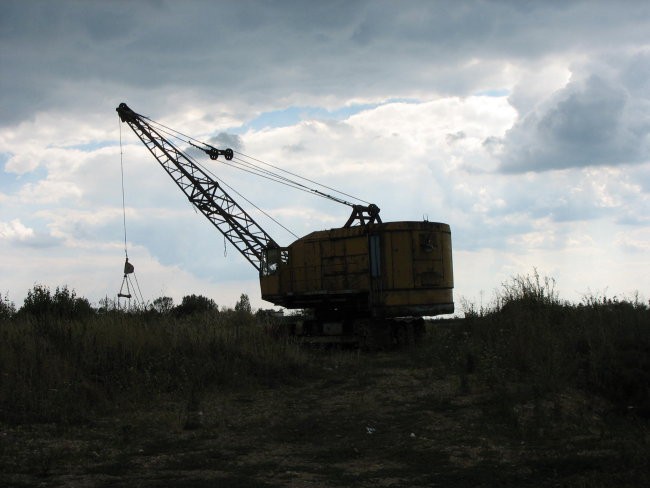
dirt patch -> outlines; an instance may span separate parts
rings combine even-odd
[[[609,411],[606,403],[577,391],[567,391],[553,398],[507,406],[500,405],[492,392],[476,385],[472,377],[444,376],[430,370],[413,366],[406,352],[389,355],[337,352],[329,359],[321,374],[300,384],[205,393],[192,407],[198,416],[197,428],[186,430],[188,403],[179,401],[153,402],[143,409],[134,408],[80,425],[0,425],[0,485],[12,487],[40,486],[241,487],[302,487],[555,486],[644,486],[649,482],[648,449],[649,420]]]

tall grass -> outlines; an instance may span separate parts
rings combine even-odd
[[[40,289],[35,291],[27,309],[15,310],[6,297],[0,300],[4,306],[0,319],[0,421],[21,422],[80,422],[112,409],[143,405],[162,399],[194,401],[209,390],[284,383],[308,377],[327,357],[313,355],[290,341],[271,337],[257,322],[247,306],[221,312],[211,305],[182,309],[183,313],[162,313],[151,310],[126,312],[117,310],[89,311],[84,302],[64,288],[51,295]],[[603,397],[619,408],[650,416],[650,308],[637,297],[626,299],[589,296],[576,305],[560,300],[553,280],[535,274],[515,277],[505,283],[493,304],[476,309],[470,306],[466,311],[466,318],[446,326],[434,326],[422,344],[405,354],[396,354],[396,360],[406,360],[437,375],[460,375],[462,388],[468,388],[468,377],[508,404],[545,398],[574,388]],[[349,369],[350,374],[372,362],[370,356]]]
[[[517,276],[504,284],[493,305],[482,310],[471,309],[455,333],[460,339],[455,342],[456,366],[461,369],[472,368],[483,383],[492,387],[497,395],[512,395],[512,385],[517,385],[517,394],[533,399],[575,388],[605,397],[618,407],[650,415],[650,308],[637,297],[625,299],[589,296],[576,305],[560,300],[555,289],[555,280],[541,277],[536,272],[528,276]]]
[[[40,421],[79,422],[101,412],[134,404],[145,403],[165,396],[182,399],[198,395],[209,389],[289,381],[302,374],[307,363],[305,354],[292,343],[269,340],[248,313],[224,312],[177,317],[152,313],[132,314],[113,312],[79,319],[22,315],[0,323],[0,419],[15,422]]]

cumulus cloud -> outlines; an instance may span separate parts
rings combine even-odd
[[[232,151],[237,151],[241,152],[245,150],[242,138],[237,134],[231,134],[223,132],[220,132],[217,136],[213,137],[209,140],[210,143],[217,146],[219,148],[230,148],[234,150]]]
[[[123,100],[138,99],[144,107],[155,107],[164,99],[168,113],[199,106],[204,114],[223,112],[250,119],[257,113],[295,105],[340,106],[353,100],[383,101],[388,93],[393,97],[429,98],[437,94],[462,96],[510,84],[515,66],[559,54],[604,49],[614,40],[620,47],[645,41],[649,25],[643,2],[627,2],[625,8],[612,9],[610,2],[572,2],[563,6],[556,3],[416,1],[397,4],[390,1],[333,1],[307,5],[293,1],[267,2],[152,1],[136,2],[62,2],[5,0],[1,3],[0,30],[2,37],[0,64],[11,67],[0,80],[0,103],[3,125],[30,119],[40,112],[55,111],[87,116],[89,106],[105,107]],[[608,18],[607,24],[587,19]],[[39,76],[31,74],[37,65]]]
[[[638,56],[605,65],[592,63],[579,70],[567,85],[553,93],[527,113],[521,113],[518,121],[508,132],[503,140],[500,170],[511,173],[604,165],[636,164],[650,160],[650,92],[638,90],[636,68],[647,71],[646,67],[637,65]]]
[[[33,231],[34,229],[26,226],[18,219],[14,219],[9,222],[0,222],[0,239],[14,245],[35,248],[43,248],[55,246],[60,244],[59,240],[51,235]]]
[[[34,234],[33,230],[23,225],[17,218],[8,223],[0,222],[0,235],[3,239],[23,241],[31,238]]]

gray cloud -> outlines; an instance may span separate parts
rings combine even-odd
[[[642,89],[647,83],[643,76],[648,70],[647,66],[639,61],[648,58],[648,52],[621,60],[600,64],[593,63],[577,70],[574,74],[575,79],[540,103],[529,112],[520,115],[520,119],[508,132],[502,142],[501,171],[509,173],[604,165],[636,164],[650,160],[650,92]]]
[[[232,112],[264,111],[327,94],[333,104],[342,104],[354,98],[401,97],[440,93],[462,95],[494,87],[509,58],[528,63],[554,53],[600,50],[614,39],[619,47],[644,41],[650,27],[643,2],[627,2],[625,8],[612,9],[609,2],[489,2],[415,1],[396,3],[387,1],[269,2],[148,1],[144,2],[60,2],[4,0],[0,5],[0,64],[5,67],[0,84],[0,105],[3,125],[31,118],[39,111],[53,109],[82,114],[128,98],[137,98],[146,107],[163,106],[201,101],[205,106],[218,104]]]
[[[650,82],[649,20],[646,2],[626,2],[625,8],[606,1],[540,2],[506,1],[248,1],[0,1],[0,138],[5,164],[26,170],[33,156],[38,169],[1,182],[0,222],[6,223],[3,244],[14,262],[33,265],[32,275],[2,273],[7,284],[25,278],[27,286],[62,256],[67,258],[64,277],[74,265],[82,277],[100,261],[120,278],[123,236],[116,106],[124,101],[138,111],[183,132],[241,150],[245,140],[247,153],[379,204],[385,220],[421,219],[423,215],[452,224],[459,290],[486,288],[508,258],[520,273],[526,265],[568,263],[566,274],[583,287],[586,270],[597,270],[608,287],[615,271],[637,272],[645,261],[628,265],[611,246],[614,233],[637,232],[624,245],[647,250],[650,177],[648,170],[648,125]],[[234,279],[250,280],[257,295],[256,275],[231,246],[223,258],[223,237],[197,213],[127,128],[122,126],[129,247],[139,272],[147,259],[158,262],[177,281],[180,268],[213,283]],[[252,182],[220,160],[206,163],[220,177],[300,235],[343,224],[349,209],[262,182]],[[60,197],[24,202],[20,189],[45,180],[65,184]],[[260,219],[261,225],[283,245],[294,240]],[[55,244],[48,236],[63,236],[47,253],[32,247]],[[86,266],[76,263],[81,249],[88,249]],[[478,264],[491,261],[490,272],[480,276]],[[648,279],[640,272],[635,286],[644,287]],[[623,274],[618,284],[635,281]],[[587,262],[595,255],[598,267]]]
[[[466,138],[466,134],[462,131],[457,131],[459,132],[452,133],[448,133],[446,136],[446,140],[448,144],[452,144],[459,140]]]
[[[230,148],[234,150],[239,152],[244,151],[244,144],[242,139],[239,135],[222,132],[216,136],[210,139],[210,143],[215,145],[221,149],[226,148]]]

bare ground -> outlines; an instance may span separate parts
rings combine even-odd
[[[290,384],[260,387],[247,386],[235,391],[205,393],[188,413],[188,402],[160,401],[146,409],[116,406],[115,413],[82,425],[0,425],[0,486],[143,487],[384,487],[569,486],[650,486],[649,448],[650,421],[631,412],[614,411],[605,401],[571,390],[532,402],[501,401],[498,395],[479,385],[475,377],[444,376],[432,369],[414,367],[404,352],[397,354],[338,353],[340,360],[330,360],[319,377]],[[188,422],[196,428],[186,430]]]

